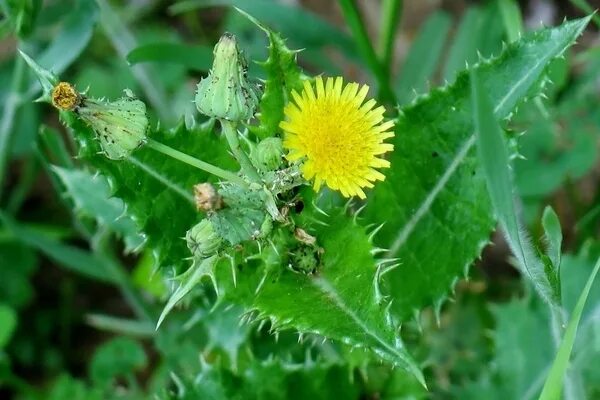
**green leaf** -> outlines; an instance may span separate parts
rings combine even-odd
[[[543,388],[542,393],[539,398],[541,400],[557,400],[561,398],[563,383],[563,379],[569,365],[569,361],[575,340],[577,331],[587,298],[589,294],[597,274],[600,269],[600,258],[599,258],[581,294],[573,311],[557,353]]]
[[[193,46],[176,43],[154,43],[139,46],[132,50],[127,56],[127,61],[131,64],[146,62],[173,63],[182,65],[191,70],[203,71],[207,71],[211,68],[212,62],[212,48],[205,46]]]
[[[476,7],[469,7],[462,17],[456,33],[455,34],[451,45],[448,51],[448,55],[445,63],[443,77],[448,81],[452,81],[456,74],[464,68],[466,63],[474,63],[477,59],[477,42],[482,11]]]
[[[377,264],[371,253],[372,247],[365,229],[357,225],[345,215],[338,212],[335,216],[323,219],[310,233],[317,237],[318,244],[322,247],[321,266],[313,276],[283,268],[290,263],[285,252],[292,251],[287,247],[276,250],[269,246],[262,251],[267,264],[260,269],[250,265],[243,268],[235,288],[232,283],[226,288],[225,298],[243,304],[256,313],[249,313],[251,318],[271,320],[271,330],[294,329],[301,333],[315,333],[354,346],[370,348],[381,358],[408,370],[424,385],[423,375],[404,347],[388,313],[389,302],[383,298],[379,289],[380,274],[390,265],[385,263]],[[221,284],[231,280],[227,267],[217,268],[217,281]]]
[[[62,266],[74,272],[96,280],[112,283],[117,283],[117,279],[107,271],[105,262],[89,252],[73,246],[67,245],[30,227],[28,227],[13,220],[8,216],[0,211],[0,220],[6,228],[20,241],[38,250]]]
[[[76,211],[88,216],[96,219],[101,226],[107,227],[112,231],[118,234],[124,240],[127,251],[134,251],[143,245],[144,239],[138,232],[134,222],[128,217],[124,215],[125,211],[125,207],[121,199],[115,198],[111,198],[110,190],[107,180],[101,175],[93,175],[83,170],[67,169],[54,166],[53,170],[65,186],[67,195],[71,197],[75,204]]]
[[[28,305],[34,297],[34,289],[31,281],[31,277],[38,268],[38,260],[34,251],[16,239],[10,238],[9,240],[0,240],[0,259],[3,263],[2,268],[2,279],[0,279],[0,302],[4,303],[18,310]]]
[[[11,22],[17,35],[23,38],[28,36],[35,30],[37,17],[43,5],[41,0],[7,0],[4,2],[0,3],[0,8],[6,16],[7,20]]]
[[[451,18],[444,12],[439,11],[429,17],[420,30],[411,47],[404,63],[397,81],[396,87],[398,98],[400,103],[404,103],[413,97],[414,90],[417,93],[422,93],[427,87],[428,82],[432,79],[438,65],[439,60],[451,26]]]
[[[260,112],[258,116],[259,126],[251,126],[251,131],[260,138],[275,136],[280,131],[279,124],[284,119],[284,108],[290,97],[293,89],[300,91],[302,86],[301,71],[296,62],[297,51],[293,51],[287,48],[281,35],[271,30],[247,13],[239,9],[237,10],[266,33],[269,40],[269,55],[266,61],[261,63],[267,74],[264,92],[259,105]]]
[[[51,388],[45,396],[44,398],[48,400],[62,400],[66,399],[73,400],[101,400],[106,398],[101,389],[99,388],[90,388],[82,381],[76,379],[66,374],[62,374],[54,381]]]
[[[0,351],[8,344],[17,325],[17,315],[14,309],[4,304],[0,303]]]
[[[531,281],[542,298],[550,304],[560,305],[560,293],[556,290],[558,286],[552,284],[547,274],[546,269],[541,259],[537,257],[517,214],[511,173],[509,155],[505,139],[496,119],[493,108],[475,69],[471,74],[471,81],[473,112],[477,139],[477,146],[479,158],[486,180],[488,190],[495,212],[504,232],[509,245],[519,264],[520,269]]]
[[[201,261],[195,261],[191,267],[177,278],[180,283],[168,300],[158,320],[156,328],[158,329],[171,310],[199,283],[203,277],[208,276],[211,280],[215,289],[218,294],[218,288],[215,275],[215,267],[218,260],[216,255]]]
[[[148,361],[145,353],[140,343],[132,339],[124,337],[118,337],[104,343],[96,351],[90,363],[90,377],[96,383],[102,385],[108,385],[112,382],[114,378],[122,376],[132,376],[146,365]]]
[[[164,395],[159,399],[200,399],[223,400],[235,399],[254,400],[325,400],[336,398],[358,400],[361,394],[358,380],[354,379],[345,366],[338,365],[323,361],[315,362],[309,360],[305,363],[291,363],[277,359],[261,360],[253,359],[246,368],[238,373],[229,371],[219,365],[213,365],[203,362],[201,369],[194,378],[184,376],[177,381],[178,392]]]
[[[505,303],[491,305],[495,328],[491,333],[494,354],[492,360],[483,368],[481,363],[473,364],[480,372],[476,382],[463,385],[457,382],[453,398],[466,399],[486,399],[493,400],[514,399],[533,400],[539,397],[553,360],[557,345],[554,341],[554,335],[547,306],[529,290],[524,297],[517,298]],[[568,372],[573,378],[578,375],[581,379],[571,379],[575,384],[570,386],[571,398],[576,399],[585,398],[586,394],[579,391],[578,387],[585,387],[589,398],[593,398],[598,389],[598,372],[594,362],[600,356],[600,332],[597,314],[600,303],[600,284],[596,281],[588,297],[586,309],[581,318]],[[561,271],[562,293],[562,301],[566,309],[574,309],[598,257],[600,247],[595,242],[594,246],[585,245],[577,255],[563,254]],[[578,386],[577,381],[584,381]]]
[[[172,266],[179,272],[186,270],[189,264],[186,260],[190,254],[184,239],[187,230],[199,222],[202,216],[196,209],[191,191],[195,184],[212,180],[207,173],[168,157],[149,148],[142,147],[134,152],[127,160],[119,161],[110,160],[100,153],[99,146],[92,132],[85,126],[71,116],[66,116],[75,130],[75,136],[80,140],[82,157],[107,177],[115,197],[122,199],[126,207],[126,212],[136,223],[139,229],[146,236],[146,246],[152,250],[158,266]],[[224,142],[210,131],[198,130],[189,131],[181,126],[173,131],[156,131],[149,134],[153,139],[171,147],[216,165],[230,168],[235,163],[226,152]]]
[[[547,206],[544,210],[542,218],[542,225],[545,233],[545,237],[548,246],[547,250],[547,254],[554,267],[556,274],[560,274],[561,252],[561,246],[563,237],[559,218],[551,206]]]
[[[45,48],[43,52],[36,56],[37,62],[43,67],[58,75],[74,62],[88,44],[92,36],[94,26],[97,19],[97,7],[95,2],[84,0],[78,0],[74,9],[67,16],[60,31],[54,36],[54,40]],[[31,93],[32,88],[28,89]]]
[[[286,37],[293,39],[294,43],[300,47],[310,49],[321,48],[333,45],[350,57],[356,58],[355,48],[352,41],[348,35],[318,16],[301,7],[293,6],[273,0],[187,0],[178,2],[170,7],[170,11],[175,14],[186,12],[201,8],[220,6],[233,6],[241,8],[248,13],[272,27]]]
[[[505,28],[506,32],[509,42],[513,42],[517,40],[523,31],[522,17],[519,5],[515,0],[498,0],[500,11]]]
[[[460,276],[466,274],[468,268],[487,242],[494,223],[490,201],[485,185],[485,179],[479,167],[474,147],[476,140],[470,104],[469,73],[461,73],[453,85],[445,88],[437,89],[401,110],[396,126],[395,149],[390,159],[392,167],[386,174],[386,181],[378,184],[372,192],[364,214],[369,222],[387,221],[376,238],[378,247],[389,249],[388,257],[399,257],[402,266],[386,275],[387,289],[393,297],[392,311],[402,320],[428,304],[440,305],[449,290]],[[588,23],[589,18],[564,23],[561,27],[536,32],[511,45],[497,58],[474,66],[490,99],[497,119],[505,118],[538,80],[548,62],[561,54],[577,37]]]

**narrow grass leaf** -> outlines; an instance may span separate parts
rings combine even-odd
[[[202,71],[208,71],[212,64],[212,49],[208,46],[194,46],[176,43],[153,43],[144,45],[137,47],[127,54],[127,61],[131,64],[136,64],[146,62],[169,63],[179,64],[191,70]]]
[[[447,13],[439,11],[430,16],[419,31],[410,49],[397,80],[396,87],[398,99],[401,103],[406,102],[412,98],[413,91],[420,93],[426,90],[428,81],[432,80],[451,26],[451,19]]]
[[[0,220],[9,231],[17,238],[24,243],[38,250],[62,266],[74,272],[95,280],[111,283],[117,283],[117,279],[108,273],[104,263],[92,254],[84,250],[68,245],[64,244],[57,240],[49,237],[27,226],[20,224],[1,212],[0,215]]]
[[[466,63],[473,64],[477,59],[477,35],[479,28],[479,24],[482,17],[482,11],[476,7],[469,7],[462,17],[459,25],[449,49],[444,68],[443,75],[444,79],[450,81],[455,77],[456,73],[464,69]]]
[[[523,31],[523,27],[522,18],[520,10],[518,3],[514,0],[498,0],[499,6],[507,37],[509,42],[513,42],[517,40]]]
[[[557,303],[560,295],[554,292],[545,272],[544,266],[540,259],[536,257],[531,244],[519,223],[515,202],[508,151],[505,139],[496,119],[491,101],[486,93],[486,89],[479,77],[477,71],[473,70],[470,75],[471,79],[471,97],[479,158],[485,177],[487,186],[494,209],[512,251],[516,257],[523,272],[532,282],[543,299],[552,304]]]
[[[556,356],[546,380],[541,394],[538,400],[556,400],[561,399],[561,395],[563,384],[563,379],[567,370],[571,353],[575,340],[578,327],[584,308],[588,296],[596,276],[600,268],[600,260],[599,258],[580,296],[574,309]]]

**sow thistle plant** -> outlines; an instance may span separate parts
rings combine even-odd
[[[171,268],[176,285],[156,323],[158,330],[169,313],[206,277],[217,295],[217,303],[236,303],[247,308],[243,321],[269,323],[271,332],[294,328],[300,335],[314,335],[337,340],[351,347],[369,348],[376,359],[406,369],[425,387],[421,366],[409,355],[399,331],[403,321],[417,320],[424,306],[433,305],[437,313],[454,285],[488,242],[494,224],[493,211],[474,149],[475,129],[470,110],[470,74],[477,73],[482,87],[487,88],[495,119],[507,118],[520,100],[539,91],[545,65],[563,52],[581,32],[588,20],[568,22],[559,27],[536,32],[510,45],[498,58],[483,61],[457,76],[455,82],[416,99],[396,114],[370,98],[369,87],[337,77],[306,76],[296,64],[297,51],[289,50],[280,36],[246,14],[269,38],[269,58],[261,64],[267,77],[262,84],[248,75],[248,63],[233,34],[224,34],[214,48],[214,63],[208,75],[199,82],[193,100],[199,113],[212,123],[168,129],[152,128],[145,104],[127,89],[119,100],[95,99],[40,67],[26,55],[22,55],[37,74],[44,89],[44,98],[60,111],[61,118],[79,141],[81,157],[108,177],[116,195],[127,204],[126,214],[136,221],[156,259],[156,267]]]

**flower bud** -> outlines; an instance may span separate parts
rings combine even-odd
[[[276,137],[271,137],[265,139],[258,143],[253,155],[254,161],[261,170],[266,171],[273,171],[278,169],[283,163],[283,156],[284,154],[282,140]]]
[[[243,55],[238,47],[235,37],[231,34],[225,33],[214,48],[214,57],[213,66],[207,77],[201,80],[198,85],[195,101],[198,110],[203,114],[212,118],[223,119],[234,121],[246,120],[252,117],[258,102],[258,97],[256,93],[256,87],[247,80],[247,65]]]
[[[145,103],[134,97],[130,90],[125,90],[125,96],[113,102],[82,97],[80,104],[74,110],[80,118],[92,128],[100,142],[103,151],[108,158],[116,160],[126,158],[145,141],[147,130],[149,125]]]
[[[215,231],[211,222],[204,218],[202,221],[190,229],[186,234],[187,245],[195,258],[202,259],[207,258],[217,253],[220,248],[222,243],[222,239]]]
[[[312,246],[304,245],[300,245],[291,251],[289,262],[288,266],[294,271],[305,274],[314,274],[320,266],[320,251]]]
[[[193,189],[195,202],[198,210],[205,211],[203,212],[215,211],[223,207],[223,201],[221,196],[217,192],[213,185],[209,183],[202,183],[194,186]]]

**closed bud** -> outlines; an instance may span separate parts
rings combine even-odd
[[[206,219],[204,219],[188,231],[186,237],[187,245],[195,258],[200,259],[204,259],[216,254],[219,250],[222,243],[222,239],[215,231],[211,222]]]
[[[145,103],[134,97],[130,90],[125,90],[125,96],[113,102],[82,97],[80,104],[75,109],[76,114],[92,128],[96,135],[105,154],[108,158],[117,160],[126,158],[145,141],[149,123]]]
[[[195,202],[198,210],[205,211],[203,212],[215,211],[223,207],[223,203],[222,198],[217,192],[215,188],[212,184],[208,183],[202,183],[194,186],[193,189]]]
[[[214,57],[213,66],[208,76],[199,82],[195,102],[198,110],[203,114],[212,118],[223,119],[233,121],[239,121],[246,120],[252,117],[258,102],[255,85],[249,82],[247,76],[247,65],[243,55],[238,46],[235,37],[231,34],[225,33],[214,48]]]
[[[254,161],[261,170],[266,171],[273,171],[279,169],[283,163],[283,156],[284,154],[282,140],[276,137],[270,137],[259,142],[253,154]]]

